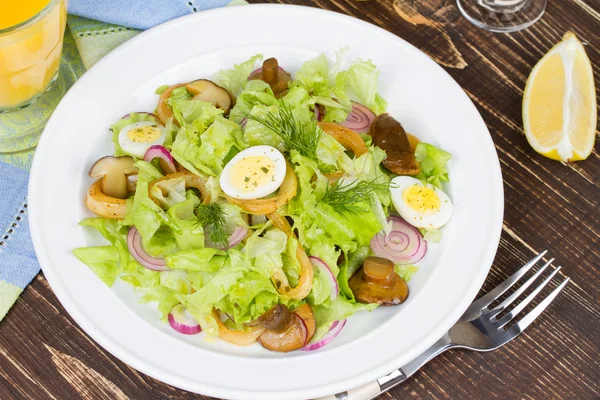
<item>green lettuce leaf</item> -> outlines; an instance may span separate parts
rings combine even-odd
[[[315,219],[314,224],[318,224],[330,239],[336,244],[345,252],[354,252],[359,245],[368,245],[372,237],[383,228],[376,214],[370,211],[354,215],[341,215],[335,211],[329,204],[319,203],[315,208]],[[369,210],[370,206],[368,201],[364,201],[364,209]]]
[[[140,300],[141,303],[156,302],[158,310],[161,312],[163,321],[167,319],[168,315],[174,306],[186,303],[189,295],[182,293],[167,286],[157,285],[156,286],[139,288],[139,290],[144,294]]]
[[[189,170],[199,175],[208,175],[217,176],[222,170],[225,164],[238,152],[247,147],[242,137],[242,132],[239,125],[218,115],[206,130],[201,133],[191,126],[182,129],[177,135],[172,147],[171,153],[177,161]],[[191,125],[195,125],[198,119]]]
[[[128,227],[123,224],[123,221],[103,218],[99,217],[84,219],[79,225],[92,227],[98,230],[102,235],[112,245],[106,246],[101,246],[80,248],[73,250],[74,255],[81,261],[88,265],[100,278],[106,285],[111,286],[119,275],[128,264],[130,260],[130,254],[128,250],[126,239],[128,230]]]
[[[192,294],[192,287],[188,279],[188,275],[187,271],[181,270],[169,270],[167,271],[161,271],[159,274],[159,281],[161,286],[164,286],[177,291],[184,294]]]
[[[267,311],[276,304],[285,301],[280,301],[280,297],[269,279],[258,273],[250,271],[245,274],[242,279],[232,286],[225,297],[218,303],[217,308],[233,317],[236,323],[236,329],[243,329],[243,324],[254,320]]]
[[[321,54],[313,59],[304,62],[295,75],[292,84],[293,87],[299,86],[302,87],[314,95],[319,96],[329,97],[331,92],[329,81],[329,71],[330,69],[329,62],[325,54]]]
[[[189,297],[184,305],[199,323],[204,331],[209,335],[216,336],[218,331],[218,327],[211,313],[217,306],[219,302],[224,299],[236,284],[241,281],[250,270],[250,265],[246,262],[243,254],[235,249],[229,249],[221,267],[211,280]]]
[[[377,92],[378,83],[379,77],[379,69],[373,64],[371,60],[363,61],[359,59],[351,65],[347,71],[342,73],[340,81],[344,81],[357,98],[359,102],[367,107],[377,115],[386,111],[387,103]]]
[[[179,248],[183,250],[195,249],[204,247],[204,232],[203,228],[199,223],[194,211],[200,203],[199,198],[189,190],[186,194],[186,200],[174,205],[168,210],[167,214],[170,218],[173,236],[176,241]]]
[[[269,222],[261,229],[256,230],[246,242],[245,253],[247,258],[247,262],[252,264],[252,269],[269,279],[277,272],[283,269],[284,262],[282,256],[287,248],[288,236],[280,230],[271,228],[271,224]]]
[[[345,258],[346,262],[342,266],[338,278],[338,283],[340,287],[340,293],[344,295],[350,302],[355,302],[355,298],[353,293],[349,286],[348,281],[357,270],[361,267],[368,256],[370,251],[370,246],[362,246]]]
[[[135,165],[139,169],[136,191],[133,200],[129,200],[124,224],[130,226],[134,224],[141,236],[144,248],[148,247],[150,241],[162,224],[168,222],[168,217],[165,211],[152,200],[148,194],[148,185],[149,183],[162,177],[162,173],[153,165],[144,161],[137,161]]]
[[[438,243],[441,239],[441,233],[440,229],[419,229],[419,230],[423,236],[423,237],[426,241],[434,243]]]
[[[114,282],[121,272],[119,251],[116,246],[108,245],[110,246],[101,246],[78,248],[73,250],[73,254],[81,261],[90,267],[90,268],[108,287],[112,286]]]
[[[189,249],[166,255],[165,260],[168,267],[172,269],[200,272],[204,272],[212,274],[216,273],[226,262],[227,260],[225,253],[221,250],[205,247],[201,248]]]
[[[316,306],[313,309],[316,318],[317,328],[315,335],[312,340],[313,343],[321,339],[328,331],[332,323],[337,320],[341,320],[349,317],[358,311],[370,311],[376,308],[379,305],[375,304],[352,303],[342,296],[339,296],[336,300],[328,304]]]
[[[236,98],[236,103],[230,113],[230,119],[238,123],[250,113],[255,106],[265,106],[267,107],[277,105],[278,101],[275,97],[269,85],[261,80],[254,80],[249,81],[243,92]]]
[[[411,280],[412,276],[419,270],[419,267],[414,265],[396,265],[395,268],[395,272],[402,278],[407,282]]]
[[[283,141],[278,135],[266,127],[261,123],[253,119],[248,119],[244,129],[244,140],[249,146],[266,145],[274,147],[283,152],[285,148]],[[254,117],[261,118],[270,113],[276,113],[277,107],[275,106],[255,105],[248,115]]]
[[[448,176],[447,163],[451,158],[451,154],[428,143],[421,142],[416,146],[415,153],[415,157],[420,167],[420,173],[415,177],[442,189],[442,182],[448,182],[449,180]]]
[[[196,132],[202,132],[207,129],[210,124],[219,116],[223,114],[223,110],[217,108],[211,103],[198,100],[184,99],[180,100],[173,100],[172,106],[174,117],[179,123],[181,127],[192,123]]]
[[[154,185],[151,190],[152,196],[159,201],[164,208],[169,208],[185,200],[186,198],[185,179],[181,177],[179,178],[162,180]]]
[[[256,63],[263,60],[263,54],[257,54],[246,61],[242,63],[234,65],[234,68],[226,70],[219,71],[216,80],[219,85],[225,88],[235,95],[237,96],[244,88],[249,81],[248,80],[249,75],[254,71]]]

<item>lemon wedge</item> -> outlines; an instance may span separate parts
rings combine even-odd
[[[568,31],[560,42],[556,45],[536,64],[527,81],[523,102],[523,114],[524,128],[527,139],[535,151],[549,158],[562,161],[584,160],[588,157],[594,147],[597,118],[596,97],[592,66],[583,46],[574,33]]]

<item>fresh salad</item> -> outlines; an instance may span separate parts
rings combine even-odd
[[[448,153],[405,132],[401,124],[386,112],[386,102],[377,92],[379,69],[370,61],[356,60],[345,70],[343,50],[331,62],[324,54],[303,64],[293,76],[275,59],[257,55],[231,69],[217,72],[213,78],[158,87],[155,112],[131,112],[111,126],[114,153],[97,160],[88,174],[94,178],[84,202],[97,217],[85,219],[80,225],[97,229],[110,244],[74,249],[75,256],[86,264],[110,287],[119,278],[135,287],[144,302],[155,302],[165,321],[176,331],[189,335],[204,333],[238,345],[258,343],[270,351],[317,350],[332,341],[344,328],[347,318],[357,312],[404,303],[409,294],[408,281],[419,268],[415,265],[426,255],[428,244],[439,239],[439,229],[449,221],[454,206],[441,185],[448,180]]]

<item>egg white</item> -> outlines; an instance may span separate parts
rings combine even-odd
[[[142,122],[138,122],[127,125],[119,132],[118,141],[122,149],[127,153],[139,158],[143,158],[148,148],[154,145],[163,145],[166,138],[164,127],[152,121],[144,121]],[[145,126],[149,126],[150,125],[156,125],[161,132],[161,135],[153,141],[147,142],[135,142],[130,139],[127,133],[133,129]]]
[[[449,197],[440,189],[430,184],[425,183],[415,178],[407,176],[398,176],[391,181],[390,190],[393,205],[399,215],[412,225],[418,228],[431,229],[436,229],[441,227],[449,221],[453,211],[453,205]],[[403,194],[405,190],[415,185],[429,188],[433,190],[438,197],[440,202],[439,208],[426,213],[420,212],[411,207],[404,201]]]
[[[235,156],[227,163],[222,172],[219,179],[220,186],[224,193],[234,198],[247,200],[250,199],[257,199],[265,197],[275,192],[282,184],[286,174],[287,165],[284,157],[282,153],[274,147],[265,145],[261,145],[248,148],[242,151]],[[259,186],[250,191],[243,191],[236,189],[232,183],[232,177],[231,175],[233,166],[246,157],[265,156],[272,161],[275,166],[275,170],[273,180]]]

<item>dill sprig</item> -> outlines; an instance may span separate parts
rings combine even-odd
[[[318,161],[316,150],[322,134],[315,121],[305,124],[295,119],[293,112],[290,106],[282,103],[277,114],[269,112],[262,118],[247,114],[247,118],[260,123],[280,137],[284,144],[287,150],[296,150],[302,155],[313,160]]]
[[[210,240],[220,248],[226,249],[229,245],[228,238],[229,237],[225,231],[226,220],[222,208],[216,203],[211,203],[207,204],[201,204],[196,210],[196,215],[198,218],[198,223],[204,227],[209,233]]]
[[[342,178],[327,187],[325,194],[321,201],[331,206],[335,211],[343,216],[347,217],[351,215],[357,215],[367,211],[364,206],[364,202],[369,200],[373,194],[384,193],[388,191],[390,186],[387,182],[376,182],[375,180],[363,181],[355,181],[345,184]]]

